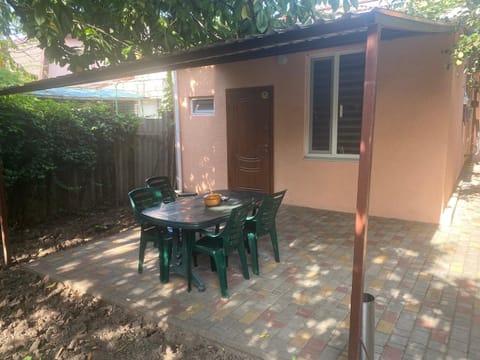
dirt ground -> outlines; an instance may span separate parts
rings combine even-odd
[[[0,359],[40,360],[55,359],[84,360],[131,359],[212,359],[245,360],[251,357],[228,350],[194,335],[176,330],[162,328],[158,325],[112,304],[91,296],[79,294],[64,285],[22,269],[18,264],[73,246],[119,232],[124,229],[134,227],[133,217],[129,208],[121,208],[113,210],[93,212],[56,220],[54,224],[45,224],[29,229],[10,232],[11,252],[14,258],[14,265],[7,270],[0,270]]]

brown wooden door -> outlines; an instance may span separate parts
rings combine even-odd
[[[227,138],[228,164],[228,184],[230,189],[260,191],[269,193],[273,192],[273,86],[232,89],[226,89]]]

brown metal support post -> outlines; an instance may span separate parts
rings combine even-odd
[[[366,47],[366,57],[364,86],[360,154],[358,174],[357,201],[356,210],[352,283],[349,341],[348,360],[356,360],[360,357],[361,343],[362,311],[365,267],[364,264],[366,255],[368,216],[371,174],[376,95],[377,68],[378,52],[381,30],[379,25],[375,24],[368,27],[368,35]]]
[[[7,229],[6,198],[4,187],[3,172],[3,163],[0,157],[0,233],[2,241],[2,246],[3,262],[6,267],[10,265],[9,253],[8,248]]]

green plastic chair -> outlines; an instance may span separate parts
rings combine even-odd
[[[168,203],[176,201],[178,197],[194,196],[198,193],[191,192],[185,193],[181,193],[177,194],[174,189],[171,181],[168,176],[157,176],[151,177],[146,179],[145,181],[148,187],[155,188],[159,189],[162,194],[164,203]]]
[[[209,255],[213,261],[218,275],[222,297],[229,297],[227,279],[227,271],[228,257],[233,251],[238,251],[240,258],[242,268],[242,272],[245,279],[249,279],[249,274],[244,240],[245,236],[244,228],[246,219],[248,212],[251,208],[250,204],[246,204],[233,209],[228,219],[224,228],[218,233],[205,232],[203,236],[194,244],[192,248],[188,250],[190,268],[191,270],[192,253],[203,253]],[[191,274],[189,271],[188,285],[188,289],[191,290]]]
[[[257,210],[255,215],[247,217],[246,224],[245,226],[248,244],[252,259],[252,270],[254,274],[259,275],[258,248],[258,238],[266,235],[270,236],[276,262],[280,261],[277,237],[276,224],[276,215],[278,210],[285,195],[286,190],[269,195],[266,196]]]
[[[168,282],[168,274],[171,243],[166,229],[161,227],[156,226],[148,222],[141,213],[145,209],[152,207],[158,206],[162,204],[162,194],[160,190],[153,188],[139,188],[133,190],[128,193],[129,198],[136,222],[141,226],[138,268],[139,273],[143,273],[143,267],[145,251],[148,242],[152,242],[158,250],[160,265],[164,271],[160,271],[160,274],[165,274],[159,279],[163,282]]]
[[[174,202],[180,197],[196,196],[198,194],[193,192],[183,193],[177,193],[172,186],[172,182],[168,176],[153,176],[155,177],[150,177],[145,180],[147,187],[157,189],[161,191],[163,199],[163,204]],[[173,239],[178,242],[182,240],[182,233],[181,229],[168,228],[167,230],[170,234]],[[161,282],[168,282],[168,263],[167,269],[163,272],[167,274],[165,279]],[[170,249],[173,244],[169,243]]]
[[[168,203],[176,201],[177,197],[169,177],[165,176],[158,176],[154,177],[151,177],[145,180],[146,183],[149,188],[155,188],[160,190],[163,198],[163,203]]]

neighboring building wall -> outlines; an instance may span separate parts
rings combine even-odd
[[[160,100],[158,99],[145,99],[140,101],[139,101],[137,105],[140,108],[138,108],[136,113],[140,116],[146,117],[149,118],[157,118],[161,116],[159,113],[160,104]]]
[[[127,113],[133,113],[139,116],[154,118],[159,118],[160,102],[164,95],[164,90],[166,86],[166,72],[159,72],[144,75],[132,76],[116,79],[88,84],[79,86],[93,89],[115,89],[125,91],[143,96],[143,100],[136,101],[132,109],[130,101],[122,104],[123,100],[119,100],[120,104],[119,108],[128,108]],[[25,70],[41,79],[62,76],[72,73],[67,66],[61,66],[55,63],[46,63],[44,51],[38,46],[38,42],[31,40],[19,41],[16,49],[11,49],[10,52],[16,63],[22,66]],[[70,37],[66,37],[65,41],[68,46],[81,49],[83,45],[81,41]]]
[[[48,66],[48,69],[46,73],[46,78],[52,78],[60,76],[63,76],[71,73],[72,72],[68,69],[68,65],[62,66],[56,63],[48,63],[47,68]],[[65,39],[65,44],[70,47],[78,49],[82,49],[83,48],[83,44],[80,40],[71,38],[72,37],[68,36]]]
[[[288,189],[285,202],[289,204],[351,212],[355,211],[358,169],[358,161],[305,159],[305,139],[308,109],[306,103],[308,95],[307,83],[308,53],[286,55],[286,62],[275,57],[179,71],[178,75],[182,144],[184,189],[202,191],[227,187],[227,176],[225,88],[274,85],[274,190]],[[430,35],[381,43],[380,55],[371,200],[371,213],[375,215],[431,222],[438,222],[443,205],[446,189],[457,175],[462,161],[458,155],[458,133],[461,120],[453,119],[455,112],[452,108],[458,91],[449,89],[455,79],[446,67],[448,58],[440,52],[451,45],[449,35]],[[210,116],[191,116],[190,97],[215,95],[215,114]],[[450,155],[447,163],[447,150]]]
[[[15,47],[8,50],[15,63],[20,65],[25,71],[33,75],[38,79],[44,79],[44,54],[43,50],[39,48],[37,42],[31,40],[23,39],[18,39],[15,43]]]

